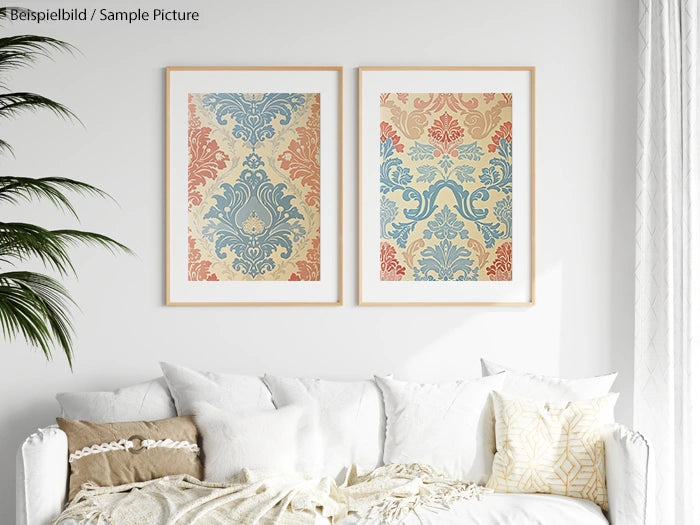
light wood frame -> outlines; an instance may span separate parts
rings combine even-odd
[[[165,305],[170,306],[341,306],[343,302],[343,178],[342,174],[343,160],[343,66],[166,66],[165,99],[165,211],[166,215],[165,234]],[[170,249],[171,234],[170,215],[171,168],[170,163],[170,101],[170,73],[176,71],[335,71],[338,75],[338,128],[337,173],[338,185],[337,208],[338,220],[338,263],[338,300],[331,302],[278,301],[270,302],[245,301],[241,302],[201,301],[175,301],[171,300],[170,281],[171,272]]]
[[[523,307],[535,305],[536,258],[535,189],[535,144],[536,88],[535,84],[536,68],[532,66],[360,66],[358,70],[358,170],[358,199],[357,203],[358,223],[358,282],[357,289],[359,305],[364,306],[481,306],[485,307],[498,306]],[[531,189],[530,198],[530,218],[531,224],[530,241],[531,245],[530,270],[530,300],[521,302],[501,302],[487,301],[465,302],[423,302],[419,301],[403,302],[371,302],[363,300],[362,291],[362,241],[363,235],[362,212],[362,140],[363,136],[362,129],[362,77],[364,71],[526,71],[530,73],[530,99],[531,116],[530,131],[531,135],[530,178]]]

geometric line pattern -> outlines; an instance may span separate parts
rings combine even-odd
[[[561,403],[551,403],[519,398],[508,398],[492,392],[496,423],[496,452],[492,473],[487,486],[497,492],[514,493],[541,493],[562,495],[593,501],[606,511],[608,506],[605,478],[605,456],[604,443],[601,436],[601,425],[612,420],[614,406],[619,394],[609,394],[598,399]]]
[[[699,522],[700,454],[697,449],[700,432],[700,298],[700,174],[698,167],[698,107],[697,102],[698,0],[640,0],[638,28],[639,56],[637,107],[635,308],[634,361],[634,426],[652,442],[655,458],[655,500],[652,504],[659,524],[689,525]]]

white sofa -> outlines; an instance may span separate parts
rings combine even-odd
[[[649,445],[641,435],[616,424],[606,426],[604,433],[606,464],[606,479],[610,511],[605,516],[598,506],[589,501],[559,496],[536,494],[490,494],[483,499],[459,502],[449,510],[436,513],[422,511],[420,518],[414,516],[407,521],[407,525],[429,524],[452,525],[526,525],[530,524],[573,525],[653,525],[651,498],[652,458]],[[67,436],[57,427],[51,426],[39,430],[27,438],[20,447],[17,458],[17,476],[16,493],[17,525],[50,525],[60,513],[66,502],[69,469]],[[347,518],[341,525],[353,525],[358,522],[356,518]],[[324,518],[319,517],[318,525],[329,524]],[[71,521],[64,521],[59,525],[78,525]]]

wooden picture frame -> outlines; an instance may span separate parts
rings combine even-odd
[[[176,66],[166,68],[166,305],[341,305],[342,297],[342,67]]]
[[[359,145],[358,220],[359,305],[526,306],[535,305],[535,67],[511,67],[413,66],[381,67],[359,67],[358,84],[358,141]]]

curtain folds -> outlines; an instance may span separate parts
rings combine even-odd
[[[700,512],[700,314],[700,212],[700,173],[698,169],[698,109],[697,104],[698,0],[639,0],[639,21],[638,132],[636,186],[635,346],[634,383],[634,426],[651,441],[655,454],[656,523],[686,525],[698,523]]]

